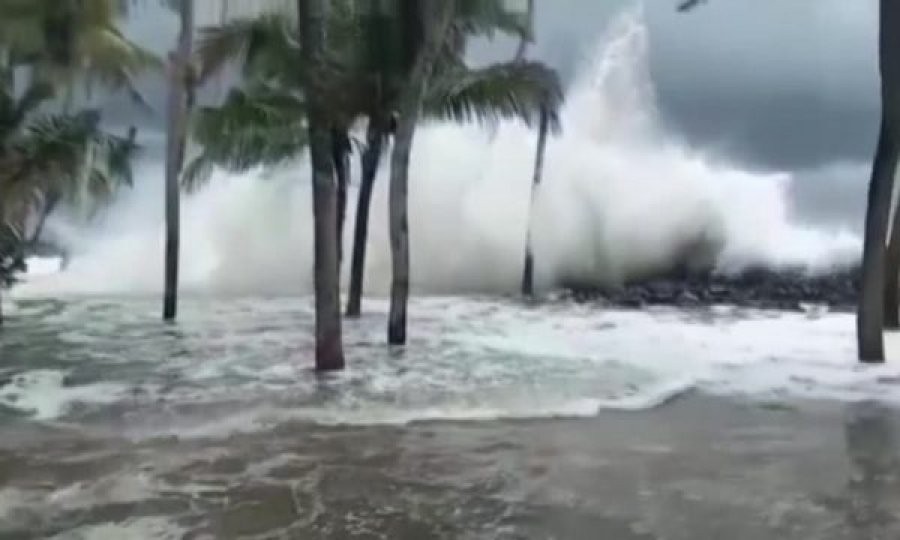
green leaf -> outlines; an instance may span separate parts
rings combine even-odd
[[[518,119],[529,125],[536,123],[542,108],[550,113],[551,128],[559,129],[559,112],[563,99],[563,91],[557,72],[537,62],[509,62],[472,70],[461,64],[445,69],[433,80],[422,111],[429,117],[458,122],[469,122],[494,123],[501,119]]]
[[[188,165],[183,176],[182,183],[186,190],[195,190],[208,178],[214,164],[234,172],[242,172],[258,166],[268,166],[277,165],[298,157],[307,147],[306,109],[302,99],[293,94],[258,86],[250,91],[233,90],[222,106],[201,108],[196,115],[193,130],[194,140],[202,146],[202,153]]]

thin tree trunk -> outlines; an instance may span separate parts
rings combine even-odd
[[[878,146],[876,151],[868,196],[864,244],[861,292],[857,316],[857,334],[860,361],[868,363],[881,363],[885,360],[883,335],[886,258],[886,239],[897,160],[900,150],[898,136],[898,112],[900,105],[895,98],[900,78],[900,65],[897,61],[896,52],[900,46],[900,3],[895,0],[880,0],[880,39],[879,44],[881,77],[882,117]]]
[[[308,123],[312,172],[314,224],[314,279],[315,299],[316,371],[329,371],[343,369],[345,364],[342,342],[336,226],[338,209],[332,155],[332,142],[330,120],[326,100],[328,93],[327,81],[326,46],[326,18],[327,0],[298,0],[300,37],[306,64],[308,66],[305,92],[308,106]]]
[[[166,237],[165,260],[165,282],[163,316],[164,321],[174,321],[177,315],[177,301],[179,277],[180,235],[180,177],[183,166],[186,142],[187,120],[190,104],[193,100],[191,95],[193,86],[190,65],[193,46],[194,16],[194,0],[183,0],[180,5],[181,27],[177,51],[170,58],[170,94],[168,108],[166,171]]]
[[[408,84],[403,91],[399,103],[399,115],[391,161],[391,172],[389,192],[390,235],[392,256],[392,274],[391,299],[388,326],[388,342],[393,345],[405,345],[407,337],[407,307],[410,283],[408,213],[408,184],[409,164],[413,139],[422,101],[435,64],[446,41],[454,16],[456,0],[421,0],[422,22],[426,31],[424,42],[416,57]]]
[[[32,249],[36,248],[40,240],[48,218],[58,205],[61,196],[57,193],[50,193],[47,197],[36,226],[29,243]]]
[[[527,8],[528,26],[527,30],[521,38],[515,54],[515,61],[523,61],[526,55],[529,44],[534,40],[534,24],[535,4],[535,0],[528,0]]]
[[[0,85],[3,85],[3,88],[8,91],[11,97],[15,98],[15,93],[14,68],[12,65],[11,53],[9,48],[0,45]]]
[[[344,225],[346,218],[347,198],[350,170],[350,143],[346,129],[336,128],[332,130],[332,157],[337,185],[337,203],[338,211],[336,227],[337,236],[339,275],[343,256]]]
[[[885,283],[883,303],[884,313],[884,328],[893,330],[900,329],[900,242],[897,238],[900,233],[900,211],[895,211],[885,257]]]
[[[377,120],[370,119],[367,135],[366,149],[361,158],[362,177],[356,212],[354,239],[352,251],[350,284],[346,316],[357,318],[361,315],[361,304],[364,287],[364,280],[369,218],[371,201],[374,185],[379,167],[383,144],[386,134]]]
[[[529,208],[527,219],[527,227],[524,266],[521,287],[522,294],[527,297],[534,297],[534,259],[532,243],[532,214],[537,192],[542,180],[549,125],[549,112],[542,107],[540,114],[538,142],[536,153],[532,187],[530,195]]]
[[[897,160],[900,153],[896,145],[900,143],[896,138],[900,125],[895,114],[883,121],[889,122],[894,136],[894,146],[891,150],[892,154],[894,173],[892,182],[893,188],[891,194],[891,207],[893,214],[890,232],[887,242],[887,247],[885,265],[885,282],[883,303],[884,315],[884,328],[893,330],[900,329],[900,198],[894,202],[893,197],[896,187]],[[897,104],[900,97],[900,80],[892,80],[887,74],[883,74],[883,84],[884,100],[886,104]],[[900,28],[895,28],[895,32],[900,32]],[[898,105],[891,105],[895,109]],[[896,43],[891,46],[900,46]]]

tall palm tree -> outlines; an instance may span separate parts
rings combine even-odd
[[[333,117],[328,108],[328,102],[330,75],[327,57],[328,47],[326,32],[327,2],[323,0],[298,0],[298,16],[304,63],[306,67],[304,92],[307,104],[307,115],[313,183],[314,229],[314,282],[315,294],[316,370],[321,371],[343,370],[345,364],[342,340],[336,229],[337,197],[331,153],[332,143]]]
[[[191,59],[192,58],[194,27],[194,0],[182,0],[180,7],[181,26],[177,49],[170,57],[169,68],[169,99],[167,113],[166,173],[166,235],[163,320],[173,321],[177,314],[177,305],[180,244],[180,179],[184,165],[184,160],[188,123],[188,116],[193,103],[194,77]]]
[[[532,242],[532,231],[531,216],[536,196],[542,180],[548,134],[552,113],[543,108],[540,113],[540,119],[538,131],[538,141],[530,196],[528,220],[526,234],[526,243],[521,290],[522,296],[530,297],[534,296],[534,258]]]
[[[416,6],[422,11],[412,16],[420,19],[409,24],[422,26],[423,42],[417,54],[410,76],[409,84],[401,94],[398,103],[398,120],[391,160],[389,195],[389,214],[392,269],[391,297],[388,324],[388,342],[392,345],[404,345],[407,338],[407,307],[410,281],[408,207],[408,182],[409,164],[414,134],[429,80],[450,33],[457,0],[431,0]],[[409,0],[408,4],[419,4]],[[419,9],[409,9],[415,13]]]
[[[886,240],[894,181],[900,149],[900,64],[896,55],[900,48],[900,4],[894,0],[880,0],[880,33],[879,46],[881,82],[882,115],[878,146],[875,155],[868,197],[864,241],[861,292],[857,315],[858,348],[860,360],[867,363],[881,363],[885,360],[883,334],[885,303]]]

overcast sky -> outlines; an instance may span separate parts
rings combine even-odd
[[[676,0],[644,0],[651,41],[651,65],[662,114],[669,128],[693,145],[727,157],[755,170],[786,170],[797,174],[795,204],[805,217],[843,223],[858,223],[878,124],[877,57],[877,0],[712,0],[688,15],[675,12]],[[556,67],[569,78],[614,15],[634,2],[630,0],[537,0],[537,41],[531,53]],[[174,40],[176,20],[170,13],[148,7],[128,22],[128,33],[159,50],[166,50]],[[162,93],[152,89],[154,101],[161,104]],[[475,55],[491,55],[477,47]],[[199,0],[203,5],[216,0]]]

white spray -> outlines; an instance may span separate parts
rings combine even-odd
[[[533,220],[538,285],[546,288],[568,280],[612,282],[711,257],[720,268],[731,271],[751,264],[821,268],[854,261],[860,246],[854,235],[815,230],[792,223],[787,192],[791,175],[747,173],[690,149],[664,132],[658,117],[648,63],[648,33],[640,11],[620,15],[569,91],[562,116],[564,132],[549,141],[544,184],[537,195]],[[512,121],[490,129],[437,123],[424,126],[417,133],[411,171],[410,216],[414,289],[423,293],[515,292],[521,273],[536,134]],[[182,283],[184,290],[205,293],[305,293],[311,287],[312,227],[308,165],[299,163],[283,170],[236,175],[217,173],[208,188],[184,201]],[[142,171],[144,185],[155,185],[123,200],[101,227],[90,231],[66,230],[58,220],[52,225],[69,240],[75,256],[66,272],[35,277],[14,292],[19,295],[74,293],[155,293],[161,289],[163,224],[158,200],[148,204],[147,192],[162,201],[155,179],[163,178],[160,164]],[[387,223],[387,173],[379,177],[373,204],[366,290],[374,294],[386,291],[390,273]],[[349,247],[353,228],[351,204],[345,246]]]

